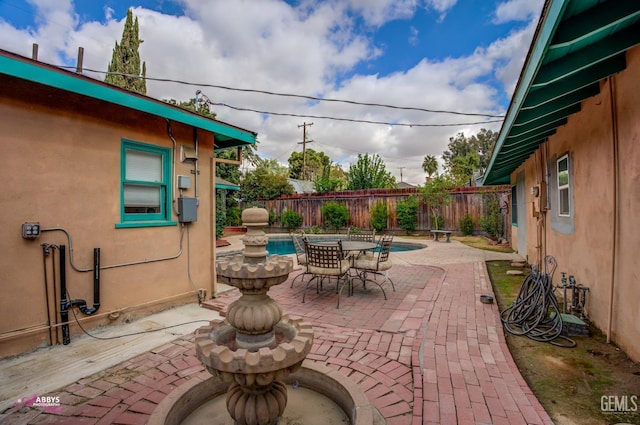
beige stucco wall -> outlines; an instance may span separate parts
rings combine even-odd
[[[627,52],[627,69],[612,77],[613,87],[609,80],[600,82],[600,94],[584,101],[580,112],[569,117],[567,125],[559,127],[556,134],[550,137],[544,153],[544,145],[511,175],[514,184],[517,172],[525,171],[527,210],[527,258],[532,264],[546,254],[553,255],[559,264],[554,283],[559,284],[561,270],[575,276],[577,282],[590,287],[587,310],[589,319],[604,332],[608,331],[609,296],[612,285],[614,290],[611,338],[636,360],[640,360],[640,309],[637,304],[640,297],[640,275],[635,263],[640,239],[640,232],[637,222],[640,205],[640,105],[640,47]],[[532,196],[529,190],[544,174],[543,159],[547,157],[550,167],[555,167],[555,159],[567,153],[570,157],[573,171],[574,232],[567,234],[552,229],[551,212],[547,212],[540,223],[531,213]],[[618,139],[619,163],[616,171],[613,154],[614,141],[612,119],[611,88],[615,104]],[[617,207],[618,233],[614,233],[614,178],[619,178]],[[551,197],[550,202],[557,203],[557,198]],[[614,257],[614,242],[618,238]]]
[[[0,180],[3,184],[0,200],[0,221],[3,235],[0,239],[0,277],[3,295],[0,299],[0,357],[20,352],[48,342],[45,288],[41,242],[67,245],[67,256],[70,249],[66,235],[60,231],[44,232],[36,241],[21,238],[21,224],[28,221],[38,221],[43,228],[63,227],[72,238],[74,262],[79,268],[92,268],[93,248],[100,247],[102,266],[175,256],[177,259],[102,270],[101,277],[101,308],[89,321],[82,313],[78,315],[87,327],[129,319],[154,310],[198,300],[188,276],[187,259],[189,255],[191,277],[198,288],[206,288],[210,296],[213,290],[212,262],[214,245],[211,155],[214,135],[200,131],[199,136],[199,196],[198,221],[189,225],[189,243],[185,231],[180,248],[182,226],[127,228],[114,228],[120,221],[120,199],[121,139],[126,139],[159,146],[172,147],[164,119],[41,87],[30,87],[4,76],[0,84]],[[90,307],[93,303],[92,273],[78,273],[67,264],[67,286],[72,297],[85,299]],[[193,146],[193,128],[173,123],[172,131],[178,143]],[[178,154],[176,172],[191,177],[191,188],[185,191],[184,196],[195,196],[194,177],[191,173],[192,165],[180,163]],[[49,303],[51,310],[60,303],[53,298],[52,260],[48,257]],[[73,325],[72,335],[79,330]]]

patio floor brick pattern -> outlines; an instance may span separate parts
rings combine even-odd
[[[290,289],[290,281],[297,273],[292,273],[290,280],[270,290],[269,294],[279,302],[287,315],[303,317],[314,326],[314,345],[308,359],[336,369],[357,383],[390,425],[457,424],[552,424],[551,420],[522,378],[507,348],[497,306],[479,303],[479,294],[493,294],[483,262],[470,262],[439,267],[395,265],[389,273],[396,286],[395,292],[386,284],[387,301],[376,285],[356,285],[353,297],[342,296],[340,309],[336,309],[335,283],[327,283],[318,295],[313,284],[309,287],[305,304],[301,303],[304,284],[299,281]],[[28,407],[14,407],[4,413],[3,424],[144,424],[157,405],[172,391],[204,369],[195,355],[194,336],[188,335],[65,387],[50,395],[60,397],[62,408],[57,414]],[[208,302],[206,306],[224,314],[229,304],[240,296],[234,289]]]

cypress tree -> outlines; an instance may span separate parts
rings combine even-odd
[[[131,9],[128,9],[127,15],[123,32],[122,39],[120,44],[116,41],[105,82],[142,94],[146,94],[146,63],[144,62],[140,65],[139,45],[144,41],[139,38],[139,29],[137,16],[134,21]]]

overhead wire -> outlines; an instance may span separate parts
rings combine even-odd
[[[242,92],[258,93],[275,96],[300,98],[309,100],[329,102],[336,102],[362,106],[368,106],[434,113],[443,113],[461,116],[474,116],[490,118],[497,118],[482,121],[433,124],[392,121],[383,121],[338,117],[323,115],[300,114],[269,111],[237,106],[222,102],[206,101],[211,105],[220,106],[239,111],[259,113],[258,114],[299,118],[322,119],[347,122],[406,127],[448,127],[466,125],[480,125],[501,122],[505,119],[503,115],[474,113],[401,106],[386,104],[361,102],[343,99],[321,98],[313,96],[273,92],[264,90],[237,88],[206,83],[194,83],[181,80],[143,76],[124,73],[102,71],[89,68],[83,68],[84,71],[109,75],[117,75],[142,78],[149,81],[168,82],[192,86],[209,87]],[[76,68],[71,66],[58,66],[62,68]]]
[[[132,74],[104,71],[87,68],[82,69],[86,71],[108,75],[119,75],[125,77],[136,77],[151,81],[164,82],[168,82],[185,85],[193,86],[214,88],[231,91],[263,94],[272,96],[297,98],[314,101],[342,103],[361,106],[367,106],[423,112],[449,114],[465,116],[473,116],[504,119],[504,114],[493,114],[453,111],[449,110],[441,110],[425,108],[366,102],[355,101],[351,100],[334,98],[327,98],[289,93],[276,92],[257,89],[240,88],[207,83],[197,83],[181,80],[166,78],[143,76]],[[74,66],[60,66],[64,68],[76,69]]]

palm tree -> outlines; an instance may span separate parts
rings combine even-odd
[[[428,176],[429,181],[435,173],[436,174],[437,174],[438,166],[438,162],[435,156],[433,155],[426,155],[422,164],[422,167],[424,171]]]

